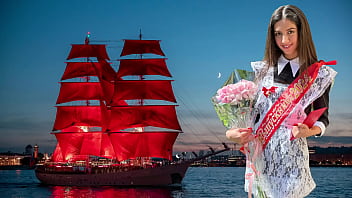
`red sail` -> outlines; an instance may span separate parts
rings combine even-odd
[[[108,134],[104,133],[102,135],[101,145],[100,156],[108,158],[116,158],[115,152],[109,137]]]
[[[101,85],[99,82],[61,82],[60,94],[59,95],[56,104],[59,104],[72,101],[83,100],[102,100],[103,98],[102,90]]]
[[[109,138],[108,135],[101,132],[80,132],[76,133],[54,133],[58,141],[59,142],[52,158],[56,161],[63,161],[62,159],[68,160],[68,159],[76,156],[77,155],[85,155],[83,156],[91,155],[112,158],[116,158],[115,153]],[[58,145],[65,145],[61,150]]]
[[[108,126],[108,130],[113,131],[118,131],[122,129],[132,128],[137,127],[143,127],[150,126],[164,128],[177,130],[181,130],[176,114],[175,105],[151,105],[147,106],[129,106],[111,107],[111,118],[110,123]]]
[[[89,133],[82,133],[84,134],[84,138],[81,149],[80,155],[90,155],[106,157],[111,158],[115,158],[115,153],[109,138],[108,135],[101,132],[93,132]]]
[[[85,129],[81,126],[71,126],[67,128],[61,130],[61,132],[88,132],[83,130]],[[86,127],[88,126],[83,126]]]
[[[133,159],[137,157],[155,157],[167,159],[172,160],[172,148],[175,141],[178,135],[178,132],[136,132],[134,133],[112,133],[109,135],[115,151],[115,153],[119,161],[122,161],[128,159]]]
[[[61,149],[59,143],[57,143],[56,147],[52,155],[51,160],[51,161],[56,162],[60,162],[64,161],[64,160]]]
[[[80,155],[90,155],[106,157],[111,158],[115,158],[115,153],[109,138],[108,135],[101,132],[93,132],[89,133],[83,133],[84,137],[83,142],[81,148]]]
[[[82,145],[80,151],[80,155],[89,155],[100,156],[101,145],[102,139],[102,133],[100,132],[90,132],[88,133],[80,133],[84,136],[83,138]]]
[[[61,80],[65,80],[80,77],[91,76],[95,76],[99,77],[100,80],[103,79],[110,82],[110,81],[114,81],[116,78],[115,74],[116,74],[115,70],[111,67],[110,63],[104,60],[97,62],[68,62],[64,73],[61,79]]]
[[[115,101],[126,100],[143,99],[147,99],[164,100],[172,102],[176,102],[175,96],[174,96],[171,84],[171,80],[139,80],[141,81],[135,80],[126,80],[124,81],[116,81],[115,85],[115,91],[113,99]],[[113,105],[115,104],[113,101]]]
[[[84,136],[82,135],[85,133],[55,133],[56,139],[57,139],[61,149],[63,158],[66,161],[75,156],[76,155],[80,155],[81,151],[81,148]]]
[[[160,46],[160,41],[158,40],[125,40],[124,46],[120,56],[124,56],[132,54],[140,54],[149,53],[165,56],[165,55],[161,49]]]
[[[104,125],[103,121],[102,120],[102,114],[106,114],[101,106],[57,106],[57,110],[55,123],[54,124],[53,131],[64,129],[73,126],[95,126],[99,127]]]
[[[68,62],[64,73],[61,79],[62,80],[63,80],[80,77],[91,76],[97,76],[96,70],[94,69],[93,65],[96,64],[101,64],[98,62]]]
[[[110,60],[106,51],[106,45],[95,45],[77,44],[73,44],[70,52],[68,58],[67,56],[67,60],[75,58],[94,57],[95,57],[100,60],[103,59]]]
[[[115,70],[111,67],[110,63],[109,63],[105,60],[100,60],[99,63],[101,64],[95,64],[93,65],[96,71],[97,75],[98,76],[100,81],[106,80],[105,81],[111,82],[116,80],[116,74]]]
[[[113,96],[114,92],[114,84],[104,80],[100,80],[102,81],[100,82],[102,90],[103,96],[102,98],[108,103],[106,104],[110,104],[112,101]],[[122,102],[125,104],[126,104],[123,100]]]
[[[108,105],[109,104],[112,102],[112,98],[114,93],[114,83],[117,79],[116,73],[114,70],[107,61],[103,60],[99,62],[101,63],[100,67],[95,66],[96,72],[97,70],[99,80],[101,84],[102,89],[104,98]]]
[[[168,77],[172,77],[168,69],[166,64],[165,59],[122,59],[121,61],[120,59],[120,64],[119,69],[117,73],[117,77],[120,77],[132,75],[159,75]]]

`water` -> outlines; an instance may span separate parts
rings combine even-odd
[[[108,198],[112,197],[125,198],[209,198],[213,197],[220,198],[240,198],[248,196],[243,189],[244,167],[214,167],[210,168],[196,167],[191,167],[187,172],[182,188],[121,188],[108,186],[100,187],[75,187],[47,186],[41,185],[35,176],[33,170],[0,170],[0,198],[15,197],[34,197],[38,198],[45,197],[51,197],[58,198],[65,197],[69,198],[84,197]],[[311,170],[318,187],[306,198],[329,198],[352,197],[352,168],[336,168],[315,167]]]

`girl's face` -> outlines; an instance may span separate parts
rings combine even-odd
[[[287,59],[292,59],[297,57],[298,55],[298,31],[297,27],[295,23],[288,19],[282,19],[274,24],[274,33],[276,45],[280,48],[284,55]]]

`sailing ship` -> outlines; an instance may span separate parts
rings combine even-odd
[[[43,184],[54,185],[74,185],[78,186],[97,185],[142,186],[157,186],[180,185],[189,166],[194,162],[227,150],[227,145],[223,150],[213,151],[206,155],[185,160],[178,160],[173,157],[173,146],[178,135],[183,133],[176,114],[176,99],[173,92],[170,78],[172,78],[167,66],[165,55],[160,46],[160,40],[142,40],[141,33],[139,40],[125,40],[117,73],[109,63],[110,59],[106,50],[106,44],[91,44],[88,33],[84,44],[73,44],[67,59],[66,68],[60,82],[61,86],[57,102],[57,111],[52,134],[57,138],[57,144],[50,162],[37,166],[35,172],[37,177]],[[163,77],[158,79],[149,79],[154,76]],[[148,53],[154,56],[151,58],[147,58]]]

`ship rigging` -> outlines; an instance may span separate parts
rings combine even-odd
[[[224,143],[224,149],[217,151],[212,150],[208,155],[198,156],[188,160],[178,161],[173,160],[173,146],[178,136],[183,133],[177,115],[176,106],[176,98],[173,92],[171,74],[167,67],[165,55],[160,46],[160,40],[143,40],[140,33],[140,40],[124,40],[124,44],[117,73],[111,66],[105,44],[91,44],[89,33],[84,44],[73,44],[67,59],[66,68],[60,82],[60,90],[56,105],[57,111],[52,134],[57,138],[57,144],[50,162],[37,167],[36,174],[39,180],[44,184],[59,185],[138,185],[161,186],[175,184],[180,184],[190,164],[196,161],[225,151],[229,149]],[[146,56],[151,54],[156,57],[151,58]],[[161,78],[153,79],[156,75]]]

